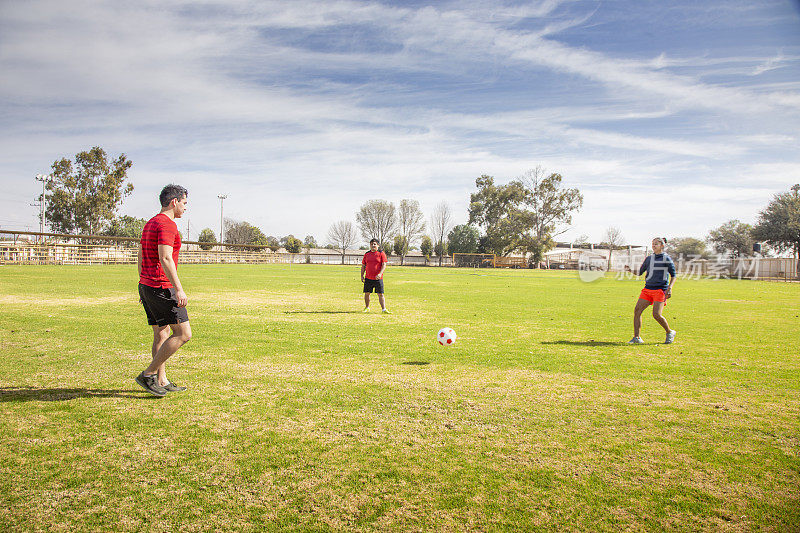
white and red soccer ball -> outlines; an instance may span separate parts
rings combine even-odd
[[[456,340],[457,336],[455,331],[451,328],[446,327],[439,330],[437,334],[437,339],[440,344],[446,346],[454,344]]]

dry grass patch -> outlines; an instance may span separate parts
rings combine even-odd
[[[70,306],[85,306],[89,307],[100,306],[108,306],[119,303],[126,302],[138,302],[138,295],[124,295],[97,297],[61,297],[38,295],[34,298],[29,295],[0,294],[0,305],[5,306],[23,306],[28,309],[32,307],[38,308],[39,307],[46,308]]]

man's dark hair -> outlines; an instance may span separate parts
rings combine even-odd
[[[186,188],[175,184],[169,184],[163,188],[159,196],[159,199],[162,207],[167,207],[173,199],[181,200],[183,198],[188,196],[188,192]]]
[[[375,238],[372,238],[369,242],[370,245],[373,241],[374,242],[380,245],[379,241]]]

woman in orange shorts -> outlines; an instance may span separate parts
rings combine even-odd
[[[644,344],[640,336],[641,322],[641,316],[644,310],[652,304],[653,308],[653,317],[664,329],[666,333],[665,345],[673,342],[677,331],[670,329],[667,319],[662,315],[662,311],[666,304],[666,300],[670,298],[672,287],[676,279],[676,269],[673,261],[664,251],[666,238],[657,238],[652,241],[653,254],[645,259],[639,270],[639,276],[647,272],[645,288],[641,292],[634,310],[634,335],[629,344]]]

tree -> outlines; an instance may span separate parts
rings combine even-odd
[[[703,240],[689,237],[677,238],[670,239],[666,246],[667,253],[677,259],[681,257],[688,258],[707,258],[708,254],[706,244]]]
[[[209,250],[213,248],[213,245],[217,243],[217,239],[212,229],[208,228],[204,228],[200,233],[198,237],[198,242],[203,243],[209,243],[207,244],[200,244],[200,248],[203,250]]]
[[[528,222],[531,227],[528,233],[523,239],[524,249],[531,254],[532,263],[538,265],[545,253],[555,246],[554,237],[566,231],[572,220],[572,213],[582,207],[583,197],[577,188],[561,188],[562,176],[556,173],[547,174],[540,165],[533,169],[526,172],[520,180],[525,191],[523,205],[527,208],[521,211],[522,218]]]
[[[753,241],[752,232],[752,226],[734,219],[709,232],[708,240],[713,246],[716,253],[729,255],[734,258],[744,257],[751,254]]]
[[[306,248],[316,248],[318,247],[317,243],[315,239],[312,235],[307,235],[304,240],[303,243]]]
[[[471,195],[469,223],[477,223],[484,231],[484,235],[480,238],[479,247],[482,251],[504,256],[516,251],[529,252],[533,263],[538,264],[546,251],[554,246],[553,237],[569,229],[562,226],[571,224],[572,213],[582,206],[583,198],[578,189],[565,189],[561,187],[562,175],[554,173],[547,175],[539,166],[520,177],[504,185],[495,185],[492,176],[483,175],[475,181],[479,192]]]
[[[356,215],[356,219],[364,239],[369,240],[375,237],[382,246],[391,240],[395,233],[397,225],[396,209],[393,203],[382,200],[370,200],[360,207]]]
[[[328,238],[336,248],[341,251],[342,257],[342,265],[345,261],[345,255],[348,249],[356,243],[358,238],[354,225],[349,221],[341,220],[331,225],[328,231]]]
[[[424,235],[421,240],[420,246],[420,250],[422,254],[426,257],[426,259],[430,257],[433,251],[433,246],[432,241],[430,237],[426,235]]]
[[[483,175],[476,179],[477,192],[471,195],[469,210],[469,224],[476,224],[483,229],[483,234],[479,240],[479,250],[484,253],[492,253],[502,256],[506,256],[520,247],[520,239],[524,232],[525,226],[521,214],[520,207],[526,194],[521,181],[515,180],[505,185],[495,185],[493,176]]]
[[[431,218],[431,228],[434,245],[434,250],[439,258],[439,266],[442,265],[443,256],[447,251],[446,237],[451,228],[451,211],[449,205],[445,202],[440,202],[435,208]]]
[[[798,259],[798,266],[800,266],[800,193],[800,185],[796,184],[791,188],[792,192],[777,194],[764,210],[760,212],[758,222],[752,232],[752,237],[757,241],[765,241],[779,252],[792,250]],[[798,268],[798,276],[800,276],[800,268]]]
[[[611,226],[606,229],[603,239],[601,244],[606,246],[609,250],[607,271],[611,270],[612,255],[614,250],[620,248],[625,244],[625,240],[619,228]]]
[[[401,239],[402,246],[399,250],[395,245],[395,250],[395,254],[400,256],[402,265],[410,247],[421,237],[425,229],[424,217],[418,201],[405,199],[400,202],[397,215],[399,235]],[[395,244],[399,241],[395,237]]]
[[[226,218],[224,221],[224,241],[226,244],[247,245],[253,245],[244,249],[253,251],[262,249],[259,247],[267,245],[267,238],[259,228],[252,225],[247,222],[241,222]]]
[[[589,237],[585,234],[582,234],[576,238],[572,243],[573,247],[578,248],[585,248],[589,241]]]
[[[134,238],[138,239],[141,238],[144,227],[147,222],[145,219],[126,215],[112,219],[100,233],[103,235]]]
[[[51,179],[46,182],[46,197],[47,211],[45,215],[48,225],[56,232],[94,234],[99,232],[104,224],[111,222],[126,196],[130,195],[133,190],[133,184],[126,183],[128,170],[133,164],[123,153],[110,163],[105,151],[99,147],[94,147],[90,150],[78,153],[75,157],[75,163],[66,158],[55,161],[52,165]]]
[[[284,246],[287,252],[292,253],[300,253],[303,243],[300,239],[295,238],[293,235],[290,235],[285,238],[286,240]]]
[[[448,235],[449,249],[450,253],[475,253],[478,248],[478,243],[480,234],[478,229],[468,224],[454,226]]]
[[[401,235],[396,235],[394,239],[394,244],[393,248],[395,255],[401,256],[401,263],[402,265],[402,260],[408,251],[408,243],[405,237]]]
[[[281,246],[279,240],[274,236],[271,235],[266,237],[266,244],[272,252],[277,252],[280,248]]]

